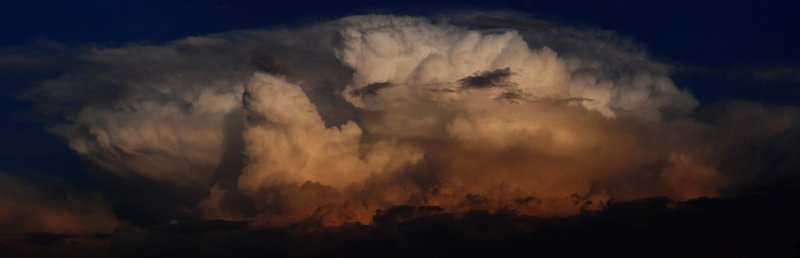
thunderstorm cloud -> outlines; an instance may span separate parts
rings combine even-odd
[[[54,117],[46,130],[62,138],[69,148],[105,173],[121,178],[138,178],[169,188],[187,189],[180,211],[207,219],[250,220],[266,225],[284,225],[312,218],[329,227],[351,222],[372,223],[376,211],[398,206],[429,207],[455,213],[473,210],[504,211],[547,217],[577,214],[585,210],[600,210],[612,200],[631,200],[661,196],[680,201],[715,196],[739,185],[784,176],[797,167],[798,154],[789,142],[798,139],[797,121],[800,113],[797,108],[737,102],[699,108],[698,99],[671,79],[671,68],[621,38],[608,37],[606,32],[480,16],[466,21],[366,14],[298,28],[236,31],[188,38],[157,45],[132,44],[113,48],[93,48],[82,53],[76,67],[27,91],[26,97],[36,102],[36,111]],[[88,210],[88,214],[106,218],[104,210]],[[496,28],[471,28],[476,21]],[[107,217],[103,225],[114,226],[119,222]],[[759,174],[769,165],[772,175]],[[85,220],[77,215],[62,220]]]

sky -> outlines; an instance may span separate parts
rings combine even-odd
[[[551,226],[558,217],[587,214],[573,223],[591,223],[593,216],[612,225],[617,211],[614,202],[634,202],[634,207],[679,205],[681,215],[704,209],[739,210],[725,200],[749,200],[752,188],[789,184],[789,196],[771,198],[795,200],[799,149],[794,143],[800,138],[800,53],[796,2],[678,1],[644,3],[631,1],[354,1],[344,2],[316,1],[124,1],[117,4],[103,1],[28,1],[7,4],[0,12],[0,143],[0,204],[0,231],[16,234],[46,232],[72,237],[98,233],[117,235],[118,229],[173,232],[163,228],[189,221],[241,221],[260,227],[308,227],[335,228],[352,223],[378,226],[354,231],[397,230],[376,221],[413,206],[415,216],[427,217],[428,206],[450,223],[475,210],[539,217]],[[238,224],[224,224],[230,238],[247,237]],[[153,240],[131,233],[123,237],[129,246]],[[791,209],[772,203],[762,215],[773,215],[772,210]],[[580,227],[567,229],[576,237],[588,234]]]

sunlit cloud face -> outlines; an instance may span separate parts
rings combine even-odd
[[[692,95],[671,82],[668,67],[617,41],[605,40],[589,32],[563,28],[556,33],[543,30],[476,29],[420,18],[370,15],[349,17],[322,24],[290,30],[245,31],[190,38],[160,46],[134,46],[112,49],[98,49],[86,54],[86,67],[43,84],[31,93],[43,109],[54,108],[64,121],[49,129],[65,139],[70,148],[111,173],[204,189],[210,194],[191,209],[207,218],[252,219],[269,224],[286,224],[313,217],[328,227],[348,222],[370,223],[375,211],[398,205],[432,205],[454,212],[482,209],[543,216],[571,215],[586,209],[600,209],[608,201],[664,196],[678,200],[717,195],[720,190],[751,178],[754,170],[729,171],[722,164],[737,154],[719,154],[732,140],[717,135],[730,129],[698,121],[687,116],[699,105]],[[248,215],[231,208],[230,196],[241,195],[256,211]],[[226,165],[225,153],[242,153],[239,167]],[[773,133],[780,134],[796,126],[793,119]],[[242,139],[243,146],[228,144],[231,138]]]

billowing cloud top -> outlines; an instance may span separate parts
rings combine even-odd
[[[752,177],[753,170],[730,172],[722,164],[736,154],[719,154],[732,142],[716,134],[733,131],[687,117],[699,103],[690,93],[677,87],[669,77],[669,67],[650,59],[640,50],[606,33],[565,28],[524,30],[504,29],[472,29],[453,23],[432,21],[424,18],[370,15],[350,17],[297,29],[243,31],[189,38],[158,46],[130,46],[90,51],[83,56],[83,66],[45,83],[28,94],[39,103],[39,109],[61,117],[49,130],[65,139],[70,148],[111,173],[202,189],[209,194],[191,209],[209,218],[254,218],[265,223],[291,223],[311,216],[328,226],[354,221],[369,223],[376,210],[398,205],[435,205],[454,212],[472,209],[504,210],[543,216],[564,215],[601,207],[611,199],[631,199],[664,195],[679,200],[715,195],[724,188]],[[231,208],[231,196],[239,196],[255,208],[252,215]],[[763,121],[781,133],[795,126],[794,119]],[[239,166],[228,164],[226,153],[244,154],[243,159],[231,161]]]

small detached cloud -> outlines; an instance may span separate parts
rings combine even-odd
[[[508,81],[512,74],[509,68],[508,67],[501,69],[497,69],[493,71],[487,71],[468,76],[459,80],[458,81],[462,89],[478,89],[494,87],[500,87],[513,86],[514,84]]]

